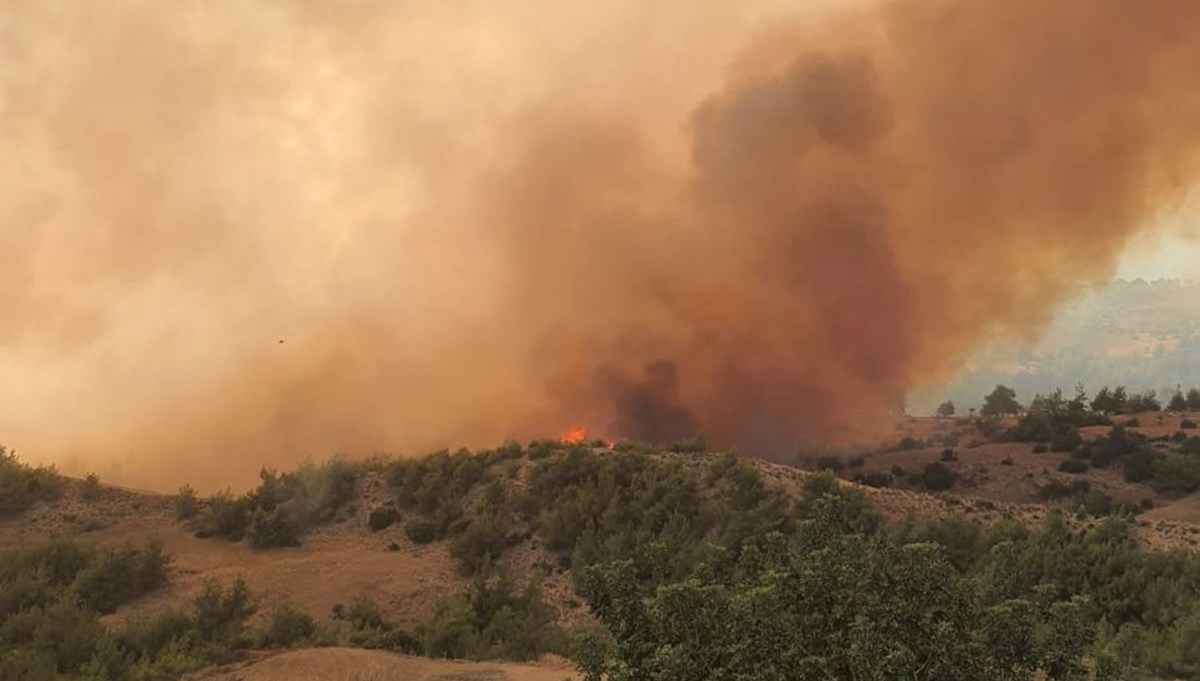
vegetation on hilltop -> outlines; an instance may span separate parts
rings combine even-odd
[[[429,620],[411,630],[400,629],[365,599],[336,607],[328,620],[284,605],[254,621],[255,603],[244,584],[209,585],[187,611],[171,611],[106,629],[96,616],[162,584],[168,559],[153,546],[102,551],[61,543],[0,558],[0,678],[166,679],[248,648],[341,644],[436,656],[517,659],[567,651],[566,635],[540,593],[538,574],[511,574],[507,556],[515,545],[534,541],[550,560],[539,567],[546,574],[568,570],[601,628],[575,633],[571,652],[588,678],[801,679],[901,678],[998,680],[1200,678],[1200,557],[1192,553],[1147,551],[1134,539],[1131,519],[1115,513],[1088,528],[1075,528],[1056,512],[1037,528],[1006,521],[984,525],[960,513],[886,523],[866,492],[823,473],[809,476],[790,494],[764,477],[761,467],[733,456],[647,452],[632,444],[617,451],[538,443],[528,448],[511,445],[476,454],[464,451],[358,466],[340,464],[263,477],[261,487],[235,500],[245,518],[281,513],[302,528],[347,517],[364,472],[384,476],[393,497],[368,515],[374,528],[421,525],[431,541],[446,541],[471,585],[440,604]],[[1144,451],[1133,432],[1118,429],[1087,446],[1090,457],[1124,465]],[[224,508],[206,500],[192,522],[210,528]],[[146,575],[124,582],[115,575]]]
[[[33,467],[21,462],[14,453],[0,445],[0,518],[22,513],[38,502],[55,500],[62,496],[66,488],[66,481],[53,467]]]

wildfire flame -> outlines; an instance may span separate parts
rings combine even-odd
[[[584,428],[580,426],[576,426],[569,429],[560,436],[559,441],[565,445],[578,445],[584,443],[588,437],[588,431]]]

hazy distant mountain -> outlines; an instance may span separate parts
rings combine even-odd
[[[1069,393],[1081,381],[1090,394],[1103,385],[1124,385],[1133,391],[1156,390],[1162,398],[1168,397],[1177,385],[1200,386],[1200,285],[1193,281],[1165,280],[1150,282],[1141,280],[1119,281],[1086,297],[1066,308],[1037,342],[1027,347],[991,346],[979,351],[959,378],[948,384],[928,387],[909,397],[911,413],[931,413],[940,401],[951,398],[963,411],[980,403],[983,395],[999,382],[1013,387],[1024,402],[1037,392],[1045,393],[1059,386]]]

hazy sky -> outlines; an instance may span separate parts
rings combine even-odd
[[[1126,279],[1141,278],[1145,279],[1172,278],[1200,280],[1200,244],[1192,237],[1185,235],[1168,235],[1157,237],[1148,237],[1131,246],[1122,259],[1118,271],[1118,277]]]

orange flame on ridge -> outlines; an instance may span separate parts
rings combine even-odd
[[[559,441],[565,445],[578,445],[584,443],[588,437],[588,433],[587,429],[580,426],[576,426],[569,429],[560,436]]]

